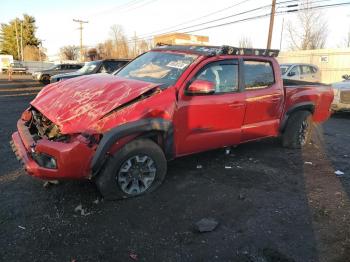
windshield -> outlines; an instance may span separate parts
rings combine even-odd
[[[98,62],[94,61],[96,62],[90,62],[86,63],[83,67],[78,70],[77,72],[84,74],[87,74],[93,72],[93,71],[96,67],[98,64]]]
[[[291,66],[289,65],[280,65],[281,73],[283,75],[286,73]]]
[[[188,66],[198,57],[197,55],[160,52],[148,52],[137,58],[116,73],[116,75],[121,77],[144,81],[149,82],[162,84],[166,87],[174,84]]]

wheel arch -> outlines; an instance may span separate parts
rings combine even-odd
[[[294,105],[290,108],[288,110],[285,114],[282,121],[281,120],[280,128],[280,132],[282,133],[284,132],[288,122],[288,120],[292,114],[298,111],[308,111],[312,114],[313,114],[315,110],[315,106],[314,103],[310,102],[302,102]]]
[[[168,160],[173,159],[175,154],[174,151],[173,125],[171,121],[166,120],[159,118],[151,118],[149,119],[144,119],[128,123],[122,125],[112,129],[104,134],[99,144],[91,162],[92,176],[95,176],[101,169],[105,161],[105,156],[111,147],[119,140],[128,136],[139,134],[135,138],[139,137],[148,138],[155,142],[162,147],[166,157]]]

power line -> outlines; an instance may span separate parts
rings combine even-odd
[[[150,4],[156,1],[159,1],[157,0],[151,0],[149,1],[144,3],[140,5],[130,9],[123,11],[123,13],[129,12],[135,10],[135,9],[139,9],[140,8]]]
[[[97,16],[107,13],[114,12],[119,14],[129,12],[157,1],[158,0],[151,0],[147,2],[147,0],[134,0],[127,3],[123,4],[104,11],[93,13],[88,16],[92,17]],[[141,5],[137,5],[140,4],[141,2]]]
[[[260,16],[252,17],[251,17],[234,21],[221,24],[207,27],[194,30],[185,32],[182,33],[190,33],[218,27],[224,26],[241,22],[246,21],[252,20],[269,16],[271,14],[269,13],[261,15]],[[312,7],[298,9],[285,11],[276,12],[276,15],[285,14],[283,13],[297,12],[307,10],[320,9],[325,8],[329,8],[331,7],[349,5],[350,3],[350,2],[346,2],[344,3],[332,4],[320,6],[316,6]]]
[[[248,21],[252,20],[266,17],[270,15],[270,13],[266,13],[261,15],[241,19],[220,24],[216,25],[209,26],[202,28],[185,31],[181,32],[182,33],[191,33],[195,32],[214,28],[232,24]],[[333,4],[303,8],[296,9],[292,10],[282,11],[276,12],[276,14],[281,15],[280,14],[293,12],[302,11],[308,9],[317,9],[333,7],[346,5],[350,4],[350,2],[345,2],[343,3]],[[264,6],[246,11],[241,13],[229,16],[230,17],[238,16],[242,13],[247,13],[259,10],[259,9],[263,9],[267,7],[271,7],[271,5],[266,5],[268,6]],[[194,27],[198,27],[198,26],[214,22],[214,21],[223,20],[223,18],[219,18],[221,19],[218,19],[199,24],[180,29],[178,29],[178,31]],[[141,40],[151,40],[153,37],[153,35],[150,35],[146,37],[139,38],[139,42]],[[294,1],[283,1],[285,2],[280,2],[276,4],[282,3],[291,2],[296,2]],[[165,33],[164,34],[175,32],[174,31],[170,31]],[[315,3],[318,2],[316,0]],[[326,0],[321,0],[324,1]],[[229,17],[224,17],[227,18]]]
[[[241,4],[246,3],[252,0],[243,0],[245,1],[241,1],[233,5],[225,7],[226,8],[220,9],[218,10],[207,14],[199,17],[193,18],[195,19],[188,20],[184,22],[165,28],[145,34],[141,35],[141,37],[145,35],[153,34],[156,33],[174,28],[180,26],[190,23],[194,21],[201,20],[199,19],[205,18],[209,16],[211,16],[215,14],[220,13],[227,10],[237,6]]]
[[[195,27],[216,22],[230,18],[237,16],[239,16],[245,14],[250,13],[268,8],[272,7],[271,6],[271,4],[262,6],[252,9],[237,13],[227,16],[212,20],[200,23],[194,25],[188,26],[182,28],[178,28],[175,30],[170,31],[162,33],[162,34],[166,34],[174,32],[192,28]],[[139,38],[144,39],[153,36],[154,31],[153,33],[144,34]],[[290,0],[288,1],[278,2],[277,5],[280,4],[296,2],[298,2],[298,0]],[[173,26],[171,28],[175,27],[177,26]],[[248,1],[250,0],[246,0],[246,2]],[[162,30],[157,30],[160,31]]]

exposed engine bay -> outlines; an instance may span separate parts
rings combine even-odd
[[[30,120],[26,124],[29,128],[30,132],[33,136],[34,140],[38,140],[46,137],[46,138],[50,140],[62,142],[66,142],[69,140],[69,136],[60,134],[60,130],[59,127],[37,110],[35,108],[31,108],[30,111],[32,115]]]

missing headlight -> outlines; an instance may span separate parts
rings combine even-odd
[[[49,155],[42,153],[32,153],[32,157],[39,166],[50,169],[57,169],[57,163],[55,158]]]

